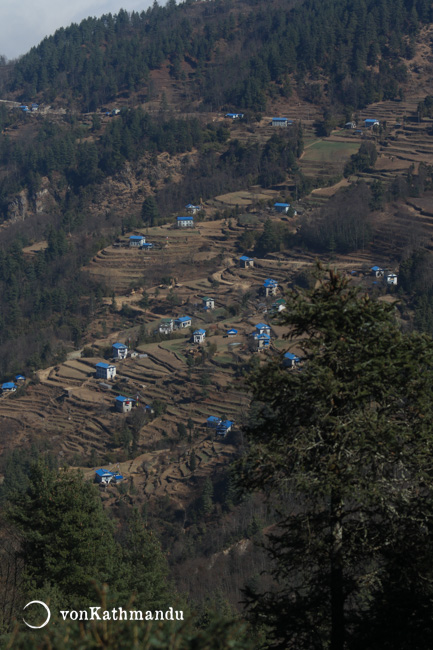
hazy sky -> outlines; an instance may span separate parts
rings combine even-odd
[[[38,44],[45,36],[53,34],[56,29],[67,26],[73,22],[79,23],[82,19],[91,16],[99,17],[106,13],[118,13],[119,9],[142,11],[153,4],[153,0],[0,0],[0,53],[11,59],[25,53],[33,46]],[[158,4],[166,4],[159,0]]]

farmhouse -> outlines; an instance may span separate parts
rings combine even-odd
[[[198,329],[193,332],[193,342],[197,344],[200,344],[204,342],[206,335],[206,331],[203,329]]]
[[[113,481],[115,483],[119,482],[123,480],[123,476],[102,468],[95,471],[95,482],[98,483],[108,485]]]
[[[285,117],[273,117],[271,123],[272,127],[287,127],[293,123],[292,121]]]
[[[120,395],[115,398],[115,409],[120,412],[124,412],[123,413],[131,411],[132,407],[132,403],[136,400],[131,399],[133,398],[125,397]]]
[[[380,123],[378,120],[369,118],[364,120],[364,124],[365,128],[372,128],[380,125]]]
[[[270,278],[267,278],[264,283],[261,289],[265,296],[275,296],[277,292],[278,286],[278,285],[277,281]]]
[[[246,256],[242,256],[239,260],[241,268],[250,268],[254,267],[254,261],[253,259]]]
[[[290,352],[286,352],[283,357],[283,365],[284,367],[293,368],[300,364],[301,360],[301,359],[294,354]]]
[[[376,265],[371,268],[371,272],[374,277],[383,277],[385,273],[385,271],[380,267]]]
[[[254,333],[254,339],[257,345],[257,350],[260,351],[269,347],[271,339],[270,340],[270,335],[266,334],[260,334]]]
[[[113,379],[116,375],[116,369],[115,365],[102,362],[99,362],[96,366],[96,378],[108,379]]]
[[[5,382],[7,383],[3,383],[1,387],[2,393],[11,393],[16,391],[17,387],[15,383],[11,382]]]
[[[237,119],[241,119],[245,116],[244,115],[243,113],[227,113],[226,115],[225,113],[225,118],[229,118],[234,120]]]
[[[234,329],[229,329],[227,332],[227,336],[230,337],[236,336],[238,334],[238,330]]]
[[[231,430],[234,423],[234,422],[227,420],[223,421],[220,421],[219,425],[217,427],[216,432],[218,436],[225,437]]]
[[[167,319],[162,319],[158,329],[159,333],[167,335],[172,333],[174,328],[174,323],[173,319],[169,318],[165,318]]]
[[[15,381],[18,382],[24,382],[25,380],[25,376],[21,374],[19,374],[15,376]]]
[[[262,323],[260,323],[255,326],[255,335],[260,335],[265,334],[269,336],[270,338],[271,330],[271,329],[269,325]]]
[[[186,211],[190,214],[194,215],[198,212],[201,211],[201,206],[197,206],[190,203],[185,206]]]
[[[192,323],[191,317],[187,316],[177,318],[174,322],[174,325],[176,329],[181,329],[189,327],[191,327]]]
[[[209,297],[203,297],[202,299],[203,305],[203,309],[206,310],[210,310],[214,309],[214,299]]]
[[[215,429],[219,426],[222,421],[222,419],[216,416],[211,416],[207,418],[206,424],[207,428],[215,428]]]
[[[128,352],[128,348],[125,344],[117,342],[112,345],[112,357],[114,358],[121,359],[125,359],[127,356]]]
[[[290,204],[288,203],[284,203],[276,202],[273,206],[276,212],[281,213],[287,214],[290,208]]]
[[[177,227],[180,228],[189,228],[194,227],[194,220],[192,216],[186,216],[182,217],[177,217]]]
[[[140,235],[133,235],[129,237],[129,246],[132,247],[141,247],[145,244],[146,240],[144,236]]]
[[[385,274],[385,278],[388,285],[397,285],[398,283],[398,278],[397,274],[388,272]]]

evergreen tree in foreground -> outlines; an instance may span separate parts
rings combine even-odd
[[[259,409],[247,432],[250,448],[242,463],[240,481],[244,488],[264,491],[280,504],[280,525],[268,537],[268,549],[274,561],[275,588],[263,594],[246,589],[246,597],[253,619],[268,631],[266,647],[286,649],[319,649],[342,650],[347,648],[392,649],[431,647],[433,636],[433,494],[431,454],[433,443],[433,341],[425,335],[401,332],[394,319],[394,306],[374,301],[348,286],[346,280],[331,272],[314,290],[290,294],[280,322],[288,327],[288,338],[296,338],[304,355],[301,369],[283,369],[279,360],[270,362],[256,370],[248,380]]]

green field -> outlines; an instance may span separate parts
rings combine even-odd
[[[358,151],[359,147],[359,142],[340,142],[325,140],[319,140],[307,148],[302,158],[302,162],[344,164],[350,156]]]

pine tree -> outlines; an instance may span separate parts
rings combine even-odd
[[[431,425],[433,417],[433,341],[423,335],[402,333],[394,320],[394,306],[376,302],[348,287],[346,280],[331,272],[328,280],[308,292],[289,294],[282,320],[302,350],[303,364],[300,370],[288,371],[277,360],[259,368],[249,380],[255,402],[260,408],[246,433],[251,447],[242,465],[241,484],[249,489],[264,490],[280,498],[280,528],[269,536],[269,552],[276,562],[273,573],[280,590],[261,595],[248,589],[246,598],[259,620],[268,624],[268,647],[283,649],[325,647],[335,650],[351,647],[367,635],[371,617],[375,618],[379,630],[380,611],[387,611],[389,623],[392,604],[398,603],[399,617],[386,648],[406,648],[405,638],[416,639],[411,647],[425,647],[419,639],[425,638],[423,623],[433,620],[433,571],[426,558],[433,548],[433,491],[429,450],[433,444]],[[412,547],[409,571],[398,568]],[[386,638],[386,630],[382,629],[380,639]]]

